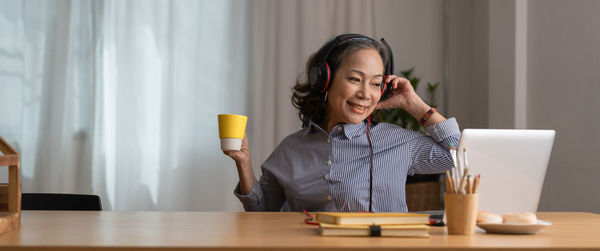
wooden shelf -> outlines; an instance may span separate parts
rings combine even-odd
[[[0,158],[0,167],[5,166],[15,165],[15,163],[19,163],[19,155],[1,155]]]
[[[21,195],[20,172],[20,154],[13,148],[0,136],[0,167],[7,166],[9,174],[9,184],[0,184],[0,234],[2,234],[12,230],[20,225],[21,205]]]

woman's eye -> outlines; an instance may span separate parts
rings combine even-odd
[[[378,88],[381,87],[382,84],[380,83],[374,83],[371,85]]]
[[[351,82],[355,82],[360,83],[360,79],[352,77],[350,77],[349,80]]]

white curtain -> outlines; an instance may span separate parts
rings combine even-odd
[[[220,152],[217,133],[216,114],[221,113],[249,114],[247,131],[251,141],[254,170],[260,176],[259,166],[286,135],[300,129],[300,122],[290,100],[291,88],[311,53],[336,34],[353,32],[373,36],[375,31],[374,1],[313,0],[307,1],[236,0],[220,1],[71,1],[66,0],[34,1],[0,0],[0,134],[22,153],[22,192],[94,193],[100,195],[106,210],[189,210],[234,211],[243,209],[231,192],[238,179],[234,163]]]
[[[247,113],[247,89],[249,85],[250,2],[242,1],[2,1],[0,11],[0,134],[22,153],[22,192],[92,193],[101,195],[104,208],[108,210],[240,210],[241,206],[231,192],[238,178],[231,161],[220,152],[216,120],[217,113]]]
[[[336,35],[344,33],[358,33],[373,37],[375,33],[375,23],[374,2],[370,0],[330,0],[326,1],[316,0],[294,1],[262,0],[254,0],[252,8],[253,23],[252,28],[253,55],[252,60],[253,86],[249,97],[252,104],[250,112],[251,119],[259,122],[251,123],[250,138],[254,172],[260,176],[260,165],[270,154],[284,137],[302,128],[296,110],[291,103],[291,89],[298,76],[305,74],[305,65],[310,55],[320,48],[326,41]]]

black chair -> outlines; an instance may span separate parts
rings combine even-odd
[[[70,194],[37,193],[22,193],[21,204],[21,210],[76,210],[101,211],[102,209],[100,196],[96,195]]]

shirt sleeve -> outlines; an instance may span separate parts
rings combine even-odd
[[[234,194],[240,201],[246,211],[280,211],[282,206],[285,201],[283,190],[279,185],[274,176],[269,172],[265,170],[264,166],[262,167],[263,173],[259,182],[255,180],[250,192],[246,195],[240,194],[239,182],[234,190]]]
[[[244,207],[245,211],[265,211],[260,209],[264,208],[264,202],[261,206],[261,202],[263,197],[263,192],[255,178],[251,191],[248,194],[244,195],[240,193],[240,186],[239,181],[234,190],[234,195],[240,200]]]
[[[455,118],[451,118],[437,124],[424,128],[429,136],[418,137],[412,141],[410,146],[411,152],[411,167],[408,173],[409,175],[420,174],[429,174],[442,173],[450,169],[453,165],[452,158],[449,152],[450,144],[453,143],[457,148],[459,143],[461,134],[460,130]]]

